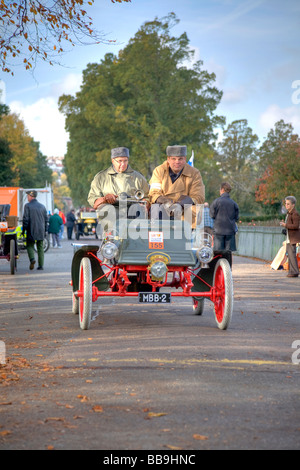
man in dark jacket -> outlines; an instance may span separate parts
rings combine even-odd
[[[66,219],[67,223],[67,234],[68,240],[70,240],[72,239],[72,235],[74,226],[76,220],[75,216],[75,212],[73,208],[67,215]]]
[[[45,206],[40,203],[36,200],[37,195],[37,191],[31,190],[26,192],[27,196],[28,202],[24,207],[23,220],[23,232],[26,232],[26,243],[27,251],[30,262],[29,270],[33,270],[35,263],[35,258],[34,245],[36,242],[38,257],[38,270],[43,270],[44,262],[44,253],[43,242],[47,231],[48,221],[47,212]]]
[[[236,202],[231,199],[229,194],[231,190],[231,186],[226,182],[222,182],[220,189],[220,197],[214,200],[210,208],[210,217],[214,219],[214,250],[223,250],[236,251],[236,245],[235,236],[237,229],[236,223],[239,218],[239,208]]]

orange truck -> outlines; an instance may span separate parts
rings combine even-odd
[[[0,187],[0,204],[10,204],[10,210],[9,215],[14,216],[18,218],[19,224],[21,224],[23,216],[24,206],[27,202],[27,196],[26,192],[33,189],[37,191],[37,200],[45,206],[48,214],[53,213],[54,207],[54,203],[53,192],[50,185],[43,188],[28,188],[26,189],[18,187]]]

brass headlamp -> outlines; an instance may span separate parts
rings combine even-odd
[[[162,281],[165,277],[168,271],[167,264],[170,262],[171,258],[168,254],[164,253],[156,252],[152,253],[150,253],[147,257],[147,259],[149,263],[148,269],[150,270],[151,275],[151,279],[154,281]]]

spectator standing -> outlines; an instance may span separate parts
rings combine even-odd
[[[67,215],[66,220],[67,232],[67,236],[68,240],[71,240],[74,226],[76,220],[75,216],[75,212],[73,208]]]
[[[214,221],[214,251],[223,250],[236,251],[236,244],[235,235],[237,231],[237,226],[236,224],[239,218],[239,208],[236,202],[230,198],[229,194],[232,188],[229,183],[223,182],[220,187],[220,197],[214,200],[210,208],[210,216]]]
[[[38,258],[38,270],[43,270],[44,262],[44,249],[43,244],[48,226],[48,218],[45,206],[37,201],[37,191],[34,190],[26,191],[28,202],[24,207],[23,220],[23,233],[26,232],[26,247],[30,263],[29,269],[33,270],[35,263],[35,258],[34,245],[36,242]]]
[[[297,243],[300,243],[300,216],[296,209],[296,198],[293,196],[287,196],[285,199],[285,206],[287,210],[287,214],[285,222],[280,222],[280,225],[286,228],[287,232],[287,236],[286,245],[288,256],[289,273],[288,273],[287,277],[298,277],[299,273],[298,260],[297,261],[296,247]]]
[[[210,217],[209,210],[209,203],[207,202],[204,203],[203,213],[204,231],[212,235],[213,234],[214,220]]]
[[[52,235],[53,248],[62,248],[61,243],[60,245],[60,240],[59,233],[60,235],[61,226],[63,225],[63,221],[62,219],[59,215],[59,210],[55,209],[53,214],[54,215],[50,216],[49,222],[49,226],[48,230]]]
[[[64,235],[64,226],[66,223],[66,218],[63,212],[61,211],[59,211],[59,215],[61,218],[63,222],[63,224],[61,226],[59,235],[60,239],[63,239],[64,238],[63,233]]]

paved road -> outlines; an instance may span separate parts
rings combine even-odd
[[[63,239],[63,249],[50,249],[46,254],[45,272],[29,271],[26,252],[21,254],[16,275],[10,276],[8,263],[0,260],[0,340],[6,344],[6,364],[0,367],[0,449],[96,449],[143,450],[252,449],[300,449],[299,393],[300,365],[292,363],[300,361],[300,350],[291,348],[294,341],[300,340],[300,279],[288,279],[283,271],[273,272],[267,263],[235,256],[233,270],[235,295],[234,316],[229,330],[221,331],[216,328],[211,302],[207,301],[204,315],[198,318],[192,314],[191,301],[178,298],[169,306],[147,306],[139,304],[133,299],[106,299],[95,303],[90,331],[80,331],[77,316],[71,313],[70,267],[73,249],[69,241]]]

